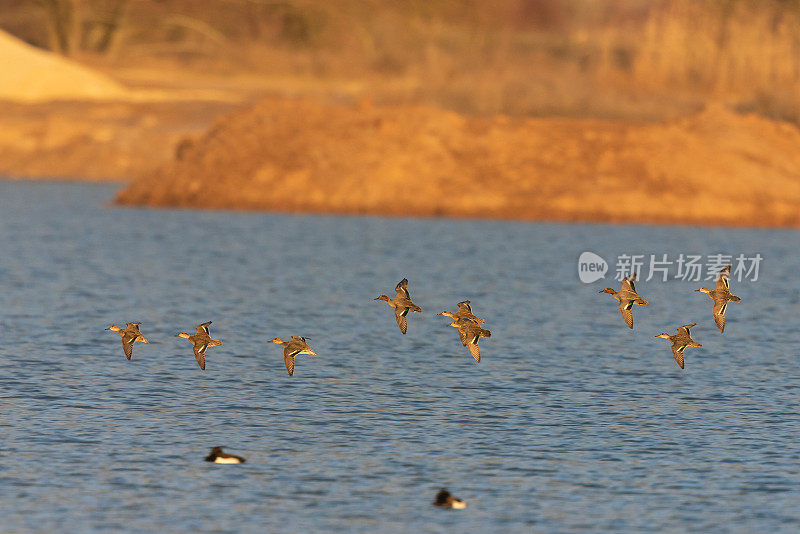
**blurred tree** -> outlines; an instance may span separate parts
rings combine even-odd
[[[74,51],[80,23],[76,14],[78,0],[33,0],[35,4],[41,7],[45,12],[48,22],[51,45],[52,49],[64,55],[69,55]]]
[[[31,0],[43,10],[48,22],[51,49],[65,55],[71,55],[83,49],[106,54],[111,48],[124,20],[129,0]]]

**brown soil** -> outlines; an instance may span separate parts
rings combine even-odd
[[[503,218],[507,219],[766,226],[800,226],[800,132],[795,126],[750,115],[740,116],[717,104],[687,119],[650,123],[572,119],[476,118],[425,107],[377,107],[366,103],[352,106],[323,104],[302,100],[272,98],[224,118],[194,144],[186,144],[174,161],[135,181],[117,195],[120,204],[307,212]]]
[[[202,134],[217,115],[232,109],[232,104],[204,102],[103,102],[93,101],[55,102],[28,104],[0,101],[0,176],[32,178],[125,181],[151,171],[175,155],[176,148],[184,137]]]

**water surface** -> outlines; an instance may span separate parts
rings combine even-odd
[[[218,531],[222,532],[427,531],[797,531],[800,527],[800,421],[798,414],[797,252],[800,236],[794,232],[252,214],[111,208],[112,186],[0,182],[0,522],[6,531]],[[638,290],[652,305],[635,310],[636,330],[626,328],[611,296],[598,294],[604,283],[584,285],[577,278],[576,259],[586,249],[610,259],[621,253],[762,253],[761,279],[731,285],[743,302],[730,306],[724,337],[713,326],[710,300],[687,281],[638,282]],[[493,334],[481,341],[483,361],[477,365],[438,312],[468,297]],[[407,336],[401,335],[387,304],[371,300],[404,277],[423,313],[410,316]],[[197,368],[189,343],[173,335],[208,320],[224,346],[209,348],[205,373]],[[653,336],[692,321],[702,349],[687,349],[685,372],[676,366],[666,342]],[[266,341],[295,334],[308,336],[319,357],[298,357],[294,378],[285,373],[281,348]],[[118,335],[103,328],[138,320],[152,345],[136,345],[132,362],[124,359]],[[443,511],[429,505],[439,486],[446,486],[470,504],[465,511]],[[243,466],[220,466],[201,461],[214,444],[249,459]]]

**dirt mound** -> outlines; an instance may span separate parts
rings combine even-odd
[[[122,86],[111,79],[57,55],[34,47],[0,30],[0,99],[29,102],[52,100],[102,99],[107,100],[129,98],[129,92]]]
[[[310,212],[505,218],[539,220],[635,222],[771,226],[800,225],[800,131],[793,126],[753,116],[741,116],[715,105],[685,120],[646,124],[580,119],[527,119],[466,117],[432,108],[325,105],[302,100],[270,99],[226,117],[195,143],[184,145],[173,162],[137,180],[117,196],[121,204]]]

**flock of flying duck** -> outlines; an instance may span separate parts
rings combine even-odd
[[[491,337],[491,332],[481,327],[487,321],[473,315],[469,301],[458,302],[458,309],[454,312],[446,310],[438,314],[454,320],[448,325],[457,328],[462,343],[477,362],[482,361],[478,344],[479,337]],[[409,312],[421,312],[422,308],[413,303],[407,288],[408,280],[404,278],[395,287],[397,296],[391,299],[383,294],[375,299],[385,301],[394,309],[396,321],[403,335],[407,333],[407,316]],[[208,347],[224,345],[222,341],[211,338],[209,327],[213,322],[209,321],[196,326],[196,334],[192,335],[182,331],[175,336],[186,339],[192,344],[195,358],[201,370],[205,370],[205,355]],[[284,350],[284,360],[287,373],[293,377],[296,356],[301,354],[316,355],[315,351],[309,346],[304,336],[292,336],[290,340],[285,341],[277,337],[272,339],[271,342],[282,346]],[[105,329],[120,333],[124,353],[128,361],[132,359],[133,346],[135,342],[150,343],[139,329],[140,323],[130,322],[124,329],[114,324]]]
[[[458,302],[458,309],[454,312],[446,310],[436,315],[449,317],[453,321],[448,325],[457,328],[462,343],[477,362],[482,361],[478,341],[481,337],[491,337],[491,332],[481,327],[487,321],[474,315],[470,306],[470,301]],[[408,280],[404,278],[395,286],[396,298],[390,298],[383,294],[374,299],[385,301],[394,309],[396,321],[402,334],[407,333],[407,316],[409,312],[421,313],[422,308],[412,302],[408,287]],[[222,346],[224,342],[212,338],[209,329],[211,320],[197,326],[195,335],[184,332],[177,333],[176,337],[187,339],[193,346],[195,358],[201,370],[205,370],[205,355],[208,347]],[[284,361],[288,375],[293,376],[296,356],[301,354],[316,355],[315,351],[308,345],[304,336],[293,336],[287,342],[277,337],[270,341],[284,348]],[[150,343],[139,329],[140,323],[126,323],[126,327],[122,328],[114,324],[105,329],[120,333],[124,353],[128,360],[132,360],[133,346],[135,342]],[[237,464],[246,462],[245,458],[224,452],[220,446],[212,448],[205,461],[223,464]],[[466,507],[466,502],[453,496],[443,488],[437,495],[433,504],[440,507],[462,509]]]
[[[491,337],[491,332],[483,327],[485,320],[473,314],[469,300],[458,303],[456,312],[446,310],[436,314],[453,319],[449,326],[457,328],[462,345],[466,347],[477,363],[482,360],[478,343],[481,337]],[[707,294],[714,301],[712,312],[718,329],[723,333],[725,325],[725,314],[728,302],[740,302],[740,298],[732,294],[729,287],[730,263],[720,271],[716,280],[716,289],[711,290],[703,286],[695,291]],[[407,333],[407,316],[410,312],[421,313],[423,309],[412,301],[408,288],[408,280],[404,278],[395,287],[396,297],[390,298],[382,293],[375,300],[384,301],[393,308],[397,324],[402,334]],[[619,303],[619,309],[627,326],[633,329],[633,306],[650,304],[635,291],[636,272],[629,277],[622,280],[620,290],[616,291],[612,288],[606,288],[599,292],[611,294]],[[194,336],[182,331],[176,335],[192,343],[196,361],[201,369],[205,371],[205,354],[208,347],[223,345],[222,341],[211,338],[209,327],[212,321],[197,325]],[[277,337],[270,342],[283,346],[286,372],[293,377],[296,356],[303,354],[317,355],[302,336],[293,336],[287,342]],[[690,330],[696,323],[678,327],[675,335],[662,333],[654,337],[669,339],[672,343],[672,353],[679,366],[684,369],[684,349],[688,347],[699,347],[703,346],[691,339]],[[127,323],[125,329],[113,324],[105,330],[117,331],[122,338],[123,350],[127,359],[131,360],[134,342],[150,343],[138,328],[141,323]],[[247,461],[242,457],[226,453],[217,445],[204,460],[211,462],[225,464],[238,464]],[[443,489],[437,494],[433,504],[441,507],[461,509],[466,507],[466,503]]]
[[[716,279],[716,289],[712,290],[702,287],[694,291],[707,294],[713,301],[712,315],[721,334],[725,331],[725,313],[729,302],[738,302],[742,300],[730,292],[729,284],[731,264],[727,264],[719,273]],[[634,304],[648,306],[648,301],[639,296],[635,288],[634,282],[636,278],[636,272],[629,277],[622,280],[620,291],[615,291],[611,288],[605,288],[599,293],[610,293],[619,303],[619,308],[623,318],[628,326],[633,330],[633,316],[632,309]],[[697,323],[678,327],[676,334],[672,335],[662,333],[654,337],[668,339],[672,344],[672,353],[679,366],[684,369],[684,349],[688,347],[701,347],[702,345],[691,338],[690,331]]]

